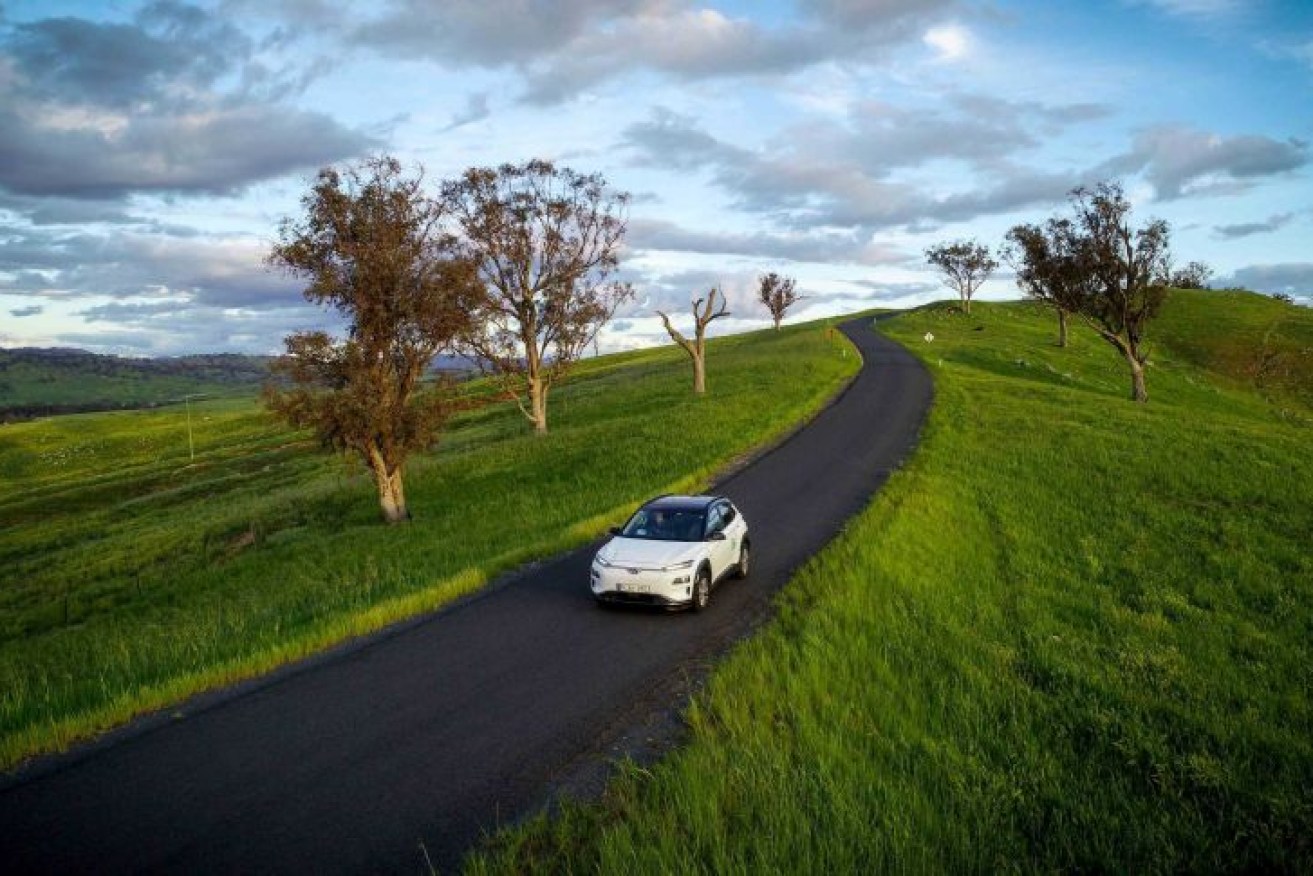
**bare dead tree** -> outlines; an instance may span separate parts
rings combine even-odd
[[[538,435],[548,432],[548,394],[586,350],[619,305],[633,297],[631,285],[614,280],[626,224],[627,194],[611,192],[600,174],[583,175],[547,161],[535,160],[519,165],[468,169],[461,178],[443,185],[443,199],[458,225],[463,253],[474,263],[488,294],[474,312],[470,329],[460,344],[499,384],[505,396],[515,401]]]
[[[775,330],[779,330],[783,318],[789,308],[803,297],[795,292],[795,282],[793,278],[771,272],[759,277],[758,299],[771,313]]]
[[[424,386],[422,380],[435,354],[452,347],[480,293],[472,265],[458,256],[453,240],[441,231],[441,208],[422,192],[422,174],[406,176],[397,160],[381,156],[344,169],[324,168],[302,201],[304,217],[282,222],[279,240],[266,261],[309,282],[303,294],[309,301],[334,308],[348,321],[347,337],[340,341],[321,331],[294,333],[286,338],[287,353],[273,367],[284,383],[265,386],[267,407],[297,428],[311,428],[325,445],[357,454],[374,476],[383,520],[393,523],[409,519],[403,483],[403,467],[410,453],[433,445],[453,403],[443,385]]]
[[[727,301],[721,293],[721,302],[717,308],[716,302],[718,291],[716,287],[712,287],[705,299],[700,297],[692,302],[695,327],[694,338],[690,340],[673,326],[667,314],[657,310],[670,337],[689,355],[692,362],[694,374],[693,388],[695,393],[704,394],[706,390],[705,345],[707,328],[714,320],[731,315],[726,309]]]
[[[991,255],[988,247],[975,241],[955,241],[930,247],[925,252],[928,262],[939,270],[948,286],[958,293],[965,313],[969,314],[973,295],[999,264]]]

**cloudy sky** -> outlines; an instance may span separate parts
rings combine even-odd
[[[77,346],[104,352],[157,355],[202,351],[276,352],[288,331],[331,323],[300,297],[298,283],[263,267],[281,217],[293,214],[316,168],[386,151],[442,180],[468,167],[544,157],[605,177],[633,195],[624,269],[639,295],[605,334],[609,349],[661,339],[653,308],[687,309],[690,297],[721,283],[736,317],[716,325],[730,331],[762,326],[767,316],[751,301],[755,277],[768,269],[793,274],[808,297],[797,318],[924,301],[947,294],[923,262],[926,245],[971,236],[995,245],[1011,224],[1050,216],[1078,183],[1122,180],[1141,217],[1169,220],[1177,261],[1206,260],[1221,283],[1313,299],[1313,4],[1303,0],[1119,0],[1077,3],[927,0],[393,0],[347,14],[328,0],[0,2],[0,344]],[[995,277],[983,297],[1016,297],[1010,277]]]

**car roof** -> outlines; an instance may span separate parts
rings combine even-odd
[[[665,510],[688,510],[705,511],[711,504],[724,498],[717,495],[664,495],[651,500],[642,507],[647,508]]]

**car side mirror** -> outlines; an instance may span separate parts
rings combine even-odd
[[[722,541],[726,540],[726,536],[724,532],[719,531],[713,533],[708,536],[708,541]]]
[[[612,526],[607,530],[611,535],[616,536],[620,535],[622,529],[618,526]]]

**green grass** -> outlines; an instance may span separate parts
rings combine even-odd
[[[247,394],[264,379],[265,359],[231,354],[205,355],[166,359],[137,359],[98,355],[78,350],[0,350],[0,417],[18,414],[20,419],[45,413],[121,409],[156,406],[180,401],[187,395],[224,396]]]
[[[1129,403],[1126,369],[1107,345],[1082,329],[1065,351],[1055,348],[1056,319],[1032,304],[977,304],[969,318],[944,305],[905,315],[882,328],[922,357],[935,376],[936,403],[916,456],[829,548],[808,564],[782,592],[775,621],[723,663],[687,712],[688,743],[654,768],[624,767],[598,805],[567,804],[559,815],[504,834],[466,864],[471,873],[525,872],[671,873],[1105,871],[1134,872],[1313,871],[1313,411],[1245,389],[1230,367],[1210,373],[1211,345],[1194,327],[1249,320],[1229,296],[1174,295],[1159,325],[1147,407]],[[1313,311],[1283,310],[1283,332],[1309,332]]]
[[[401,528],[380,525],[372,482],[360,467],[318,451],[306,435],[290,433],[271,419],[252,397],[192,403],[196,459],[190,460],[184,408],[69,416],[0,426],[0,766],[56,748],[203,689],[251,675],[468,593],[502,570],[587,541],[655,491],[696,488],[735,457],[792,428],[829,398],[858,367],[850,346],[813,324],[715,341],[709,349],[709,395],[698,399],[690,392],[691,372],[681,351],[666,348],[591,360],[552,395],[550,435],[536,439],[519,412],[502,403],[460,416],[435,452],[415,458],[408,467],[406,489],[415,520]],[[778,380],[783,362],[791,379]]]
[[[1313,407],[1313,319],[1309,319],[1309,308],[1291,305],[1272,297],[1239,290],[1175,290],[1172,302],[1152,329],[1170,342],[1170,355],[1255,390],[1278,401],[1295,400]]]

